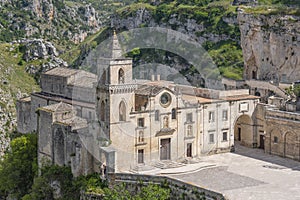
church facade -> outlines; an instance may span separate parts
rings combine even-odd
[[[33,94],[31,96],[18,101],[18,130],[22,132],[36,131],[39,137],[39,165],[47,160],[54,164],[65,165],[71,165],[74,175],[85,174],[98,170],[104,163],[111,172],[135,170],[147,166],[157,167],[164,163],[192,163],[203,156],[230,151],[236,140],[247,146],[256,147],[257,143],[255,120],[255,110],[260,98],[249,94],[249,90],[216,90],[176,84],[170,81],[160,80],[160,75],[153,75],[151,80],[135,80],[132,76],[132,59],[122,58],[122,51],[116,35],[114,35],[112,43],[112,54],[98,70],[97,76],[80,70],[73,70],[65,68],[54,68],[45,73],[41,78],[42,92]],[[83,138],[89,138],[85,142]]]

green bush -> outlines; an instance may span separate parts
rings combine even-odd
[[[19,199],[24,195],[28,193],[33,183],[33,179],[37,172],[37,138],[35,134],[27,134],[15,138],[11,141],[10,148],[6,153],[3,159],[0,163],[0,196],[5,197],[9,196]]]

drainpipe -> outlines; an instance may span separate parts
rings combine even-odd
[[[151,146],[152,140],[151,141],[152,137],[152,118],[151,114],[152,108],[151,97],[151,93],[149,97],[148,95],[149,107],[150,107],[149,110],[150,126],[149,124],[150,140],[149,138],[150,142],[150,153],[149,151],[150,157],[149,155],[150,159],[150,163],[152,159],[151,160],[152,156],[151,157],[152,153],[152,144]],[[152,90],[151,88],[151,92],[152,94]],[[155,113],[155,110],[154,111]]]
[[[179,116],[177,115],[178,111],[178,95],[179,91],[177,91],[176,94],[176,108],[175,112],[176,110],[175,117],[176,115],[177,128],[176,126],[177,132],[177,160],[179,157],[179,147],[178,149],[179,145],[179,132],[178,128],[179,126],[179,122],[178,118]],[[171,114],[171,119],[172,117],[172,112]]]
[[[232,136],[231,138],[232,133],[232,129],[231,118],[231,111],[232,103],[230,100],[229,105],[229,117],[230,115],[229,120],[229,148],[231,148],[232,143],[231,145],[231,140]]]
[[[204,119],[204,115],[205,117],[204,113],[205,105],[204,103],[202,106],[202,150],[204,150],[204,143],[205,145],[204,138],[205,132],[204,131],[204,125],[205,127]]]
[[[219,121],[218,123],[219,119],[218,115],[219,107],[221,105],[217,104],[216,107],[216,115],[214,116],[216,119],[216,136],[217,134],[216,139],[216,152],[217,152],[219,140]]]

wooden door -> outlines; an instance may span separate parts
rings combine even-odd
[[[188,143],[187,146],[187,157],[192,157],[192,143]]]
[[[160,154],[160,159],[163,160],[170,160],[170,151],[171,153],[170,149],[171,151],[170,146],[171,148],[170,143],[171,139],[169,138],[167,139],[161,139]]]
[[[138,150],[138,162],[139,164],[144,163],[144,150],[142,149],[140,150]]]

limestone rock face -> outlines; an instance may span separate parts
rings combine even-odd
[[[16,43],[21,44],[24,46],[24,52],[23,59],[28,62],[28,61],[37,60],[37,59],[46,60],[47,58],[47,62],[43,63],[39,66],[29,65],[25,68],[26,72],[39,76],[39,74],[53,68],[58,67],[66,67],[69,65],[63,59],[59,58],[59,54],[55,46],[50,42],[45,41],[41,39],[24,39],[26,40],[15,41]]]
[[[82,42],[90,33],[94,33],[102,27],[102,23],[99,17],[98,13],[92,5],[85,2],[81,4],[67,4],[63,1],[43,0],[25,0],[21,1],[13,0],[0,0],[0,12],[6,12],[8,13],[5,19],[8,23],[9,30],[20,31],[28,38],[36,37],[39,35],[51,38],[61,39],[63,38],[78,43]],[[15,15],[13,11],[8,10],[8,8],[12,10],[20,10],[25,14],[21,16]]]
[[[24,44],[25,48],[24,58],[27,62],[31,60],[41,59],[45,59],[52,56],[53,57],[54,57],[58,56],[58,53],[56,49],[53,45],[52,43],[43,41],[42,39],[34,39],[32,40],[25,40],[21,41],[21,44]]]
[[[124,29],[124,28],[128,30],[136,28],[140,28],[145,26],[148,27],[158,27],[171,29],[176,30],[189,36],[190,36],[202,44],[204,41],[218,42],[223,40],[234,39],[227,35],[223,34],[219,34],[209,33],[205,32],[205,28],[203,23],[199,23],[194,19],[184,19],[176,14],[171,15],[167,22],[163,21],[157,22],[154,15],[148,10],[144,8],[140,8],[132,15],[127,17],[123,17],[118,15],[113,16],[111,20],[111,26],[117,29]],[[236,18],[235,17],[228,19],[224,19],[233,24],[237,24]]]
[[[241,34],[241,44],[243,51],[245,70],[245,78],[248,79],[256,78],[261,80],[265,80],[277,82],[291,82],[300,80],[300,17],[296,16],[268,15],[258,15],[246,14],[241,10],[238,14],[238,18]]]

